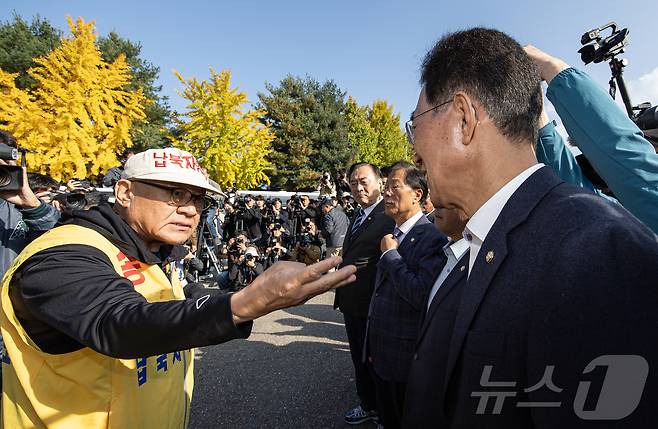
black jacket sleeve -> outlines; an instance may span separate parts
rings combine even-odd
[[[81,345],[89,347],[103,354],[120,358],[137,358],[225,342],[232,339],[249,337],[252,323],[236,326],[233,322],[230,304],[231,295],[213,294],[195,299],[150,303],[135,290],[131,282],[117,274],[106,255],[97,249],[82,245],[64,245],[45,250],[30,257],[15,274],[10,287],[10,296],[18,317],[35,343],[47,352],[48,344],[40,344],[39,337],[53,339],[53,332],[44,332],[44,326],[73,339]],[[31,332],[27,328],[41,321],[41,326]]]

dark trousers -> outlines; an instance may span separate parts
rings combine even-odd
[[[377,405],[375,383],[367,364],[362,361],[363,352],[367,322],[367,318],[345,314],[343,314],[352,359],[355,370],[355,376],[357,392],[361,402],[361,406],[364,410],[368,411],[376,409]]]
[[[378,376],[371,366],[371,370],[375,382],[376,390],[377,408],[379,415],[379,420],[385,429],[399,429],[401,425],[401,421],[407,384],[398,382],[385,380]]]

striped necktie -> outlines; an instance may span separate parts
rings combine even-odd
[[[393,236],[399,243],[399,238],[403,233],[401,229],[396,226],[394,229]]]
[[[360,207],[357,217],[356,217],[351,229],[351,233],[353,234],[360,226],[362,224],[366,217],[366,215],[365,211],[361,208]]]

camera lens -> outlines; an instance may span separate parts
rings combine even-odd
[[[11,181],[11,175],[7,169],[1,168],[0,169],[0,187],[4,187],[8,185]]]

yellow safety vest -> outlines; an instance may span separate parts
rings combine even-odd
[[[135,359],[117,359],[99,353],[87,347],[70,353],[54,355],[43,352],[28,336],[17,319],[8,292],[11,278],[24,261],[37,252],[60,245],[75,244],[89,245],[105,253],[118,274],[132,281],[134,288],[150,302],[177,300],[185,299],[179,281],[171,282],[157,265],[149,265],[128,257],[97,232],[85,227],[67,225],[53,229],[34,241],[21,253],[8,270],[2,282],[0,325],[6,351],[2,358],[2,420],[4,428],[94,429],[99,428],[185,428],[188,422],[193,383],[193,352],[188,350]],[[166,332],[154,332],[154,335],[166,335]],[[89,282],[95,282],[91,276]]]

